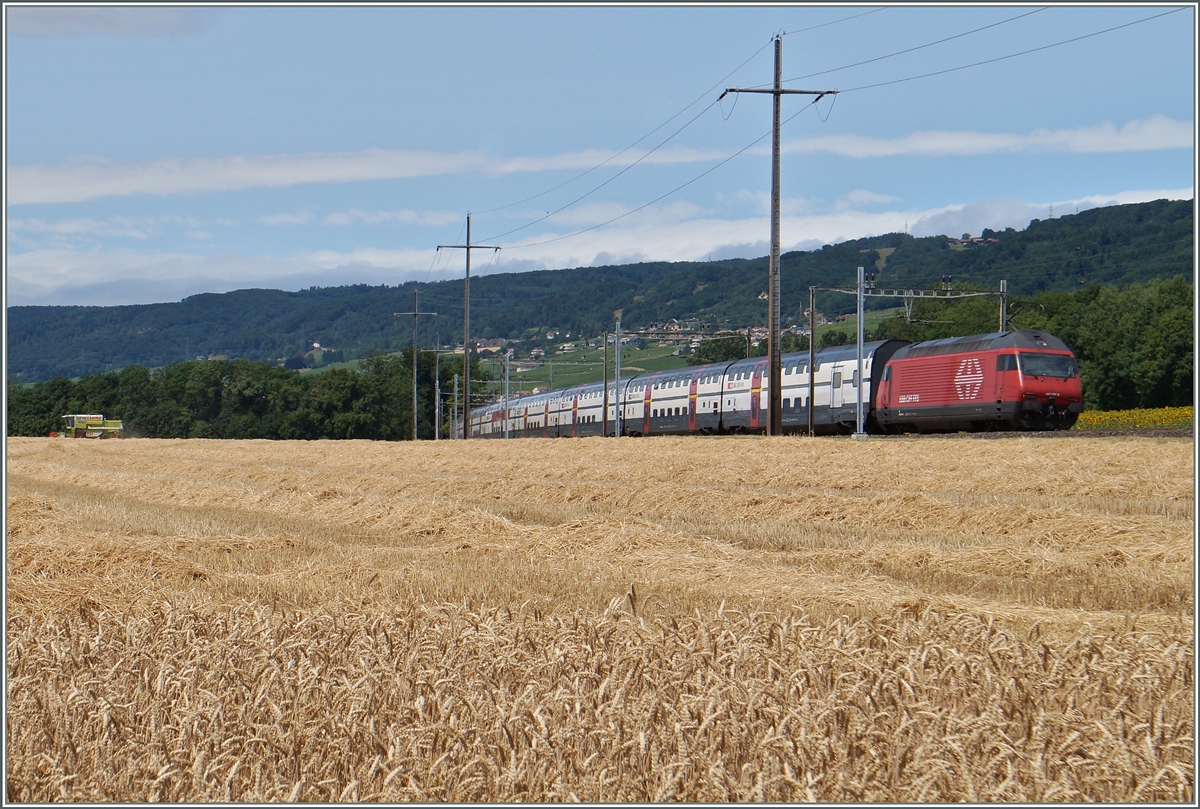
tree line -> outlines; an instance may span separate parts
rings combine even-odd
[[[1194,320],[1193,287],[1182,275],[1119,287],[1106,284],[1090,285],[1072,292],[1047,291],[1033,295],[1009,298],[1009,329],[1042,329],[1062,339],[1076,355],[1087,409],[1112,410],[1139,407],[1150,408],[1193,404],[1194,350],[1193,325]],[[916,341],[997,331],[999,310],[995,298],[968,298],[954,304],[917,300],[913,307],[913,323],[901,318],[887,320],[871,333],[872,339],[902,339]]]
[[[248,360],[180,362],[151,371],[141,365],[72,380],[63,377],[30,385],[8,384],[8,435],[40,436],[61,428],[62,414],[95,412],[124,420],[129,435],[162,438],[252,438],[285,439],[358,438],[385,440],[410,440],[412,413],[412,349],[396,354],[375,353],[363,361],[361,372],[338,369],[306,374]],[[1010,329],[1042,329],[1062,338],[1078,358],[1086,407],[1101,410],[1193,404],[1194,345],[1193,285],[1180,276],[1127,286],[1094,285],[1070,292],[1048,292],[1009,298]],[[916,341],[996,331],[999,311],[993,298],[968,298],[956,302],[916,300],[911,322],[903,317],[886,320],[867,334],[870,340],[897,339]],[[433,353],[418,355],[418,436],[432,438],[435,407]],[[745,338],[741,336],[704,341],[689,360],[695,363],[729,361],[746,356]],[[461,374],[461,357],[442,358],[439,369],[444,421],[447,425],[454,374]],[[477,401],[490,375],[474,357],[471,376]],[[781,347],[785,351],[807,350],[807,337],[787,334]],[[822,335],[821,347],[851,341],[847,332],[832,331]],[[766,353],[764,342],[751,350],[752,356]]]
[[[404,440],[412,438],[412,349],[397,355],[378,353],[362,360],[362,372],[336,369],[307,374],[248,360],[179,362],[150,371],[142,366],[130,366],[118,371],[85,376],[75,381],[62,377],[30,385],[8,384],[7,435],[45,436],[62,428],[62,414],[97,413],[122,420],[130,437],[175,438],[344,439]],[[433,438],[435,407],[435,359],[432,351],[418,354],[418,437]],[[462,357],[440,358],[438,376],[441,387],[443,436],[450,430],[454,376],[461,373]],[[471,358],[473,394],[478,398],[489,375],[475,357]]]
[[[1076,353],[1087,409],[1104,410],[1177,406],[1193,404],[1194,337],[1193,285],[1180,276],[1121,287],[1095,284],[1072,292],[1044,292],[1028,296],[1009,297],[1009,329],[1041,329],[1061,338]],[[910,321],[903,316],[883,321],[878,327],[865,331],[867,340],[901,339],[913,342],[997,331],[999,314],[996,298],[978,297],[952,301],[915,300]],[[744,336],[705,340],[688,359],[691,365],[733,361],[747,356]],[[833,329],[820,335],[819,348],[854,343],[853,334]],[[808,336],[785,334],[780,345],[784,352],[808,350]],[[750,356],[765,356],[768,346],[763,342],[750,348]]]

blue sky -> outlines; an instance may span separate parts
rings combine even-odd
[[[1193,6],[1043,6],[477,7],[28,7],[5,5],[6,290],[8,305],[147,303],[246,287],[297,288],[461,277],[463,251],[435,251],[438,243],[460,243],[469,210],[473,241],[505,247],[473,255],[473,273],[490,273],[651,260],[675,261],[766,255],[769,231],[771,99],[762,95],[718,98],[724,88],[763,86],[772,82],[773,36],[782,31],[785,87],[843,92],[812,105],[801,95],[783,101],[782,240],[785,251],[908,228],[916,236],[997,230],[1100,205],[1194,195],[1196,22]]]

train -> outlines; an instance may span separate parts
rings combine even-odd
[[[860,384],[866,432],[878,434],[1004,430],[1060,430],[1072,427],[1083,409],[1081,385],[1075,356],[1059,338],[1041,330],[1016,330],[918,342],[887,340],[864,342],[860,380],[856,345],[829,347],[816,351],[810,372],[808,351],[782,354],[781,405],[784,434],[808,431],[810,374],[814,433],[823,435],[856,433]],[[472,438],[615,436],[619,407],[622,436],[766,433],[769,421],[770,381],[766,356],[641,374],[606,383],[598,382],[511,398],[470,411]],[[461,420],[455,434],[462,436]]]

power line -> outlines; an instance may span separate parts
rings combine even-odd
[[[719,103],[719,99],[711,103],[690,120],[661,142],[629,165],[606,180],[570,202],[532,221],[503,233],[487,237],[485,240],[495,240],[519,231],[541,222],[581,201],[613,181],[640,163],[671,140]]]
[[[852,92],[858,90],[868,89],[925,78],[931,77],[944,74],[993,63],[1041,51],[1108,33],[1162,17],[1184,10],[1183,8],[1177,8],[1166,12],[1099,31],[1077,37],[1072,38],[1047,45],[991,59],[925,74],[868,85],[865,85],[840,91],[841,93]],[[561,236],[537,242],[511,246],[509,249],[514,250],[528,247],[541,246],[574,237],[610,224],[642,210],[660,201],[665,198],[674,194],[706,176],[745,152],[757,144],[772,133],[768,132],[759,137],[749,144],[695,177],[660,196],[638,207],[610,219],[604,222]],[[784,124],[788,123],[802,112],[815,105],[816,101],[805,107],[785,120]],[[672,138],[693,122],[701,115],[713,106],[710,105],[687,124],[671,136]],[[554,214],[549,214],[516,230],[507,232],[512,233],[543,220]],[[1035,12],[1029,12],[1028,14],[1019,16],[1027,16]],[[616,177],[615,176],[605,183],[606,184]],[[659,147],[667,142],[665,140]],[[556,213],[564,209],[560,208]],[[488,237],[494,239],[500,237]],[[509,235],[506,233],[499,236]],[[866,15],[857,15],[861,17]],[[1003,24],[997,23],[993,25]],[[626,169],[627,171],[632,165]],[[584,195],[581,199],[588,195]]]
[[[1048,9],[1044,7],[1018,15],[1014,17],[928,43],[870,59],[830,69],[788,79],[784,82],[790,82],[822,75],[864,65],[920,50],[970,35],[1045,11]]]
[[[855,19],[888,10],[886,7],[876,9],[855,15],[809,27],[792,31],[783,31],[780,36],[787,36],[792,34],[801,33],[814,30],[828,26]]]
[[[1064,40],[1047,45],[978,62],[919,75],[851,88],[840,91],[843,93],[886,86],[945,74],[1001,61],[1057,47],[1136,25],[1185,10],[1184,8],[1178,8],[1156,15],[1080,36]]]
[[[601,168],[630,150],[677,118],[700,101],[715,89],[721,86],[730,78],[770,45],[773,40],[767,42],[731,71],[678,112],[631,144],[595,166],[547,190],[515,202],[475,212],[481,214],[502,210],[531,201],[561,188]],[[793,31],[783,32],[783,36],[810,31],[888,10],[885,7]]]
[[[514,246],[507,248],[513,250],[543,245],[573,237],[607,225],[633,214],[670,196],[704,177],[742,154],[772,134],[769,130],[749,144],[697,176],[666,193],[638,207],[596,225],[568,234],[543,241]],[[786,124],[806,110],[815,105],[818,98],[785,120],[781,126]]]
[[[678,112],[631,144],[595,166],[547,190],[519,201],[477,212],[483,214],[506,209],[532,200],[559,189],[601,168],[635,147],[643,141],[666,126],[696,104],[740,70],[771,44],[770,40],[762,46],[733,70],[709,88]]]

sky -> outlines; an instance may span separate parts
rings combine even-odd
[[[462,277],[465,250],[436,248],[464,242],[469,211],[472,243],[503,248],[472,251],[472,275],[648,261],[690,261],[767,255],[770,229],[771,96],[721,92],[771,86],[775,36],[781,35],[784,87],[838,95],[787,95],[781,101],[781,240],[784,252],[907,229],[913,236],[976,234],[1111,204],[1194,197],[1196,20],[1192,5],[929,6],[805,5],[630,7],[247,7],[35,7],[5,4],[5,288],[7,305],[115,305],[173,301],[205,291],[436,281]]]

